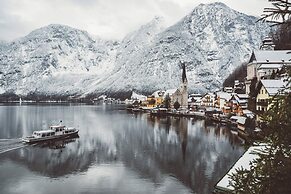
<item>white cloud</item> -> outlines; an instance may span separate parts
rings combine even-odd
[[[0,39],[5,40],[11,40],[18,37],[23,36],[35,29],[52,23],[65,24],[77,28],[85,30],[92,34],[98,35],[104,38],[113,39],[122,39],[127,33],[136,29],[141,25],[146,23],[156,16],[161,16],[165,18],[166,22],[170,25],[177,21],[190,12],[194,7],[200,3],[216,2],[211,0],[122,0],[46,0],[0,0]],[[224,3],[235,9],[245,13],[260,16],[265,6],[270,4],[265,0],[220,0]]]

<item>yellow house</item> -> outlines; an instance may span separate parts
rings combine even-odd
[[[156,107],[156,101],[154,96],[152,95],[148,96],[147,97],[147,107],[151,108]]]
[[[258,93],[256,97],[256,110],[261,113],[267,111],[271,106],[272,102],[272,98],[283,88],[284,84],[282,80],[269,80],[265,79],[260,81],[258,87]]]
[[[151,95],[147,97],[147,107],[151,108],[159,106],[163,104],[163,99],[164,99],[163,97],[165,92],[163,91],[157,91],[155,92]]]

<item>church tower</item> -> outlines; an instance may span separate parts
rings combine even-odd
[[[185,109],[188,108],[188,84],[186,74],[186,66],[184,62],[181,62],[182,70],[182,82],[180,86],[181,98],[181,108]]]

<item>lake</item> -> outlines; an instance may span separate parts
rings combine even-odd
[[[216,183],[228,170],[244,151],[243,143],[237,136],[232,134],[227,127],[191,118],[174,118],[170,117],[160,118],[152,117],[145,113],[127,113],[122,105],[93,105],[71,104],[40,104],[22,105],[14,104],[7,105],[1,104],[0,112],[0,193],[6,194],[13,193],[39,193],[43,194],[60,193],[154,193],[196,193],[200,194],[212,192]],[[36,145],[25,145],[20,142],[19,138],[30,135],[35,130],[46,129],[51,125],[61,123],[67,126],[72,126],[80,129],[79,138],[69,139]]]

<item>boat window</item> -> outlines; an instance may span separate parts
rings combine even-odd
[[[60,131],[58,130],[60,129],[56,128],[56,132]]]
[[[45,137],[45,133],[44,135],[43,133],[41,137]]]
[[[55,132],[50,133],[53,135],[55,135]]]

